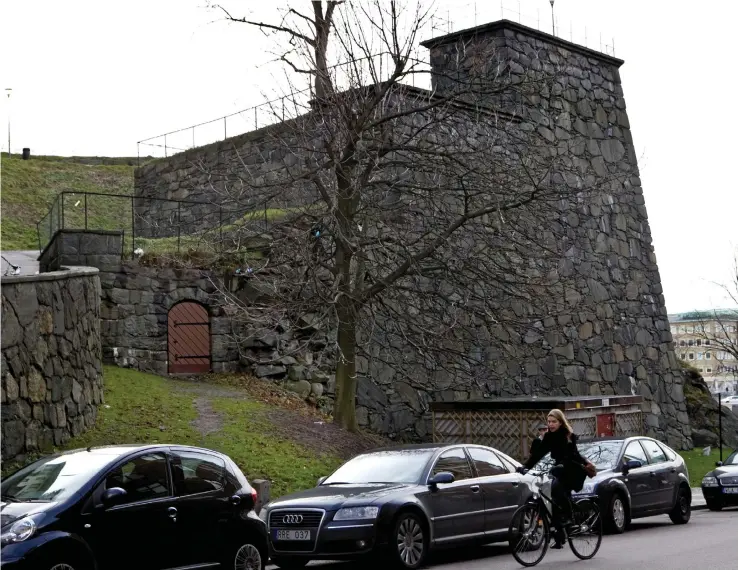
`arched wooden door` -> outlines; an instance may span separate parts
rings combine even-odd
[[[181,373],[188,373],[193,374],[210,372],[211,366],[211,358],[210,325],[208,311],[204,306],[196,302],[184,301],[173,306],[168,313],[168,346],[169,372],[174,374]]]

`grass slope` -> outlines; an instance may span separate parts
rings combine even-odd
[[[46,216],[56,196],[62,191],[93,192],[120,194],[132,194],[133,184],[133,167],[125,165],[91,165],[34,159],[26,161],[3,157],[0,165],[2,182],[1,202],[2,212],[1,246],[3,250],[27,249],[38,249],[36,223]],[[121,229],[125,219],[130,226],[130,202],[124,199],[101,197],[88,197],[88,223],[90,228],[101,229]],[[81,197],[67,196],[65,200],[65,224],[68,228],[70,220],[79,227],[84,227],[83,203],[74,206]]]

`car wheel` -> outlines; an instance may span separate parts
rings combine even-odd
[[[721,511],[723,507],[722,503],[718,500],[706,500],[706,505],[709,510],[714,511]]]
[[[691,514],[690,498],[687,490],[682,487],[678,491],[676,504],[674,506],[672,510],[669,514],[670,518],[674,524],[685,524],[690,520]]]
[[[251,543],[247,543],[237,546],[234,550],[231,565],[225,565],[225,569],[231,567],[235,570],[263,570],[266,566],[266,559],[257,546]]]
[[[309,560],[297,559],[288,559],[272,558],[271,562],[276,566],[281,569],[286,570],[298,570],[304,568],[308,564]]]
[[[614,492],[610,500],[606,518],[608,530],[613,533],[620,534],[626,530],[628,517],[626,503],[621,493]]]
[[[407,512],[400,515],[396,520],[389,543],[391,559],[396,567],[411,569],[416,569],[422,566],[427,556],[429,549],[429,535],[425,521],[415,514]]]

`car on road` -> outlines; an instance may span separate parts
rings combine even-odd
[[[661,514],[668,514],[675,524],[687,524],[691,515],[691,491],[686,464],[680,455],[663,443],[648,437],[630,437],[624,438],[610,437],[578,442],[579,453],[596,466],[598,472],[595,477],[586,479],[582,490],[574,494],[574,498],[585,496],[596,496],[607,527],[610,532],[623,533],[631,520]],[[548,454],[534,467],[533,471],[548,470],[553,462]]]
[[[237,570],[263,570],[267,559],[266,527],[253,510],[258,496],[241,471],[228,456],[204,448],[170,445],[131,445],[79,449],[45,457],[19,470],[2,481],[2,501],[0,509],[2,570],[62,570],[194,568],[216,567]]]
[[[422,565],[431,549],[459,546],[464,544],[507,541],[510,521],[514,511],[532,495],[532,477],[515,473],[520,463],[495,449],[479,445],[417,444],[378,449],[358,455],[341,466],[331,475],[318,481],[318,486],[273,501],[259,513],[267,524],[270,555],[273,563],[284,569],[302,568],[311,560],[356,560],[379,555],[394,567],[415,569]]]
[[[716,463],[716,468],[705,475],[701,483],[702,490],[708,509],[718,511],[727,506],[738,506],[738,449],[729,455],[725,461]]]

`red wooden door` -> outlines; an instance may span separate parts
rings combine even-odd
[[[206,308],[198,303],[185,301],[174,305],[170,310],[168,316],[168,347],[169,373],[208,373],[211,367],[210,336],[209,316]]]
[[[615,414],[600,414],[596,416],[597,430],[597,436],[602,437],[613,436],[614,434]]]

